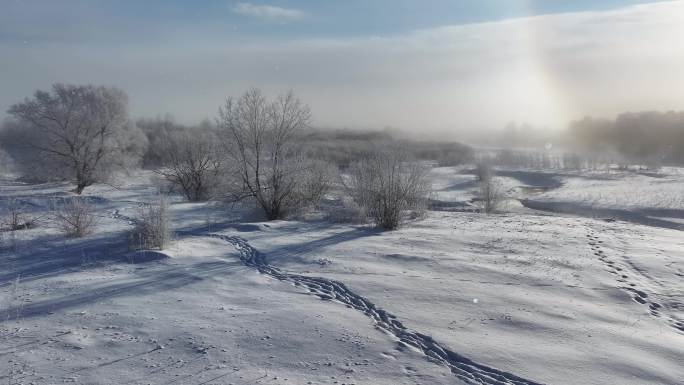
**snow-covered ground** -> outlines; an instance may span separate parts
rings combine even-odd
[[[0,383],[19,384],[461,384],[681,384],[684,370],[684,236],[674,225],[684,190],[684,175],[673,168],[660,177],[614,173],[607,176],[500,170],[500,182],[509,196],[532,204],[522,206],[509,199],[507,213],[486,215],[451,208],[470,208],[477,186],[473,175],[459,168],[433,169],[434,200],[448,203],[396,232],[381,232],[365,226],[309,221],[245,222],[239,209],[216,203],[190,204],[178,200],[171,204],[177,237],[164,253],[127,251],[128,217],[135,217],[140,203],[153,199],[155,190],[144,173],[117,187],[102,185],[85,190],[96,204],[99,216],[97,232],[83,239],[64,239],[46,213],[56,197],[71,197],[67,184],[24,185],[3,179],[0,198],[19,197],[26,209],[41,217],[36,228],[0,234]],[[599,208],[662,221],[622,220]],[[569,216],[569,204],[593,209]]]
[[[571,201],[603,208],[639,209],[647,208],[658,209],[669,209],[684,210],[684,194],[681,175],[669,175],[655,176],[629,173],[624,174],[590,177],[561,177],[563,184],[562,188],[551,190],[541,195],[542,199],[553,200]]]

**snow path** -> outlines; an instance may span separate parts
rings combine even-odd
[[[427,335],[407,329],[395,316],[381,309],[365,298],[353,292],[339,281],[284,272],[268,264],[264,255],[254,248],[244,239],[240,237],[212,233],[207,236],[220,239],[234,245],[240,254],[240,259],[247,266],[256,268],[259,272],[279,280],[289,282],[296,286],[301,286],[322,299],[336,301],[362,312],[374,321],[377,328],[397,338],[401,346],[414,348],[426,355],[432,361],[447,366],[457,378],[471,384],[500,385],[539,385],[539,383],[519,377],[513,374],[483,365],[479,364],[444,347]]]

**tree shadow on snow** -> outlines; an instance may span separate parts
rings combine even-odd
[[[136,273],[134,277],[128,277],[123,280],[105,285],[79,285],[76,293],[57,298],[53,298],[24,304],[0,310],[0,322],[29,318],[100,302],[106,300],[129,296],[141,297],[145,295],[168,291],[200,282],[208,278],[219,276],[223,277],[243,266],[238,260],[232,261],[211,261],[182,266],[165,266]]]
[[[19,246],[18,250],[13,252],[9,255],[0,256],[3,269],[0,273],[0,287],[7,285],[19,277],[20,281],[27,281],[54,276],[94,266],[101,266],[118,262],[125,262],[128,249],[128,240],[126,234],[122,233],[113,235],[109,234],[95,238],[88,238],[80,240],[65,240],[61,238],[53,238],[45,240],[33,240],[29,243]]]
[[[309,264],[313,262],[303,257],[311,253],[317,252],[329,247],[338,245],[342,243],[366,237],[379,235],[383,233],[382,229],[372,228],[353,228],[348,230],[329,235],[309,241],[275,248],[269,250],[265,250],[265,254],[270,261],[282,266],[295,263],[300,264]]]
[[[239,234],[245,232],[256,233],[250,235],[250,239],[268,243],[270,237],[285,237],[289,234],[313,234],[320,231],[333,230],[337,227],[326,221],[317,221],[313,222],[304,222],[278,223],[277,231],[269,232],[269,223],[237,223],[231,222],[217,223],[197,228],[176,230],[179,236],[205,236],[211,233],[218,233],[226,231],[233,231]],[[284,246],[280,246],[269,249],[261,250],[270,261],[282,266],[292,263],[300,263],[307,264],[312,262],[305,259],[304,255],[345,242],[365,237],[379,235],[383,233],[382,229],[364,226],[350,228],[345,225],[340,231],[308,241]]]

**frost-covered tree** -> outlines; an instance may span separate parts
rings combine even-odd
[[[221,174],[222,157],[217,144],[217,139],[213,132],[199,128],[163,132],[159,132],[158,147],[160,154],[161,166],[155,171],[164,177],[176,190],[180,190],[189,201],[202,201],[211,198],[216,191]]]
[[[137,161],[142,153],[146,140],[142,132],[128,122],[127,97],[124,92],[116,88],[88,85],[83,86],[55,84],[50,92],[37,90],[32,97],[10,107],[8,112],[14,119],[6,124],[2,136],[4,148],[15,158],[16,166],[28,176],[36,179],[71,180],[76,184],[76,193],[81,194],[84,188],[96,182],[106,180],[117,167],[126,167]]]
[[[233,182],[228,185],[233,187],[228,193],[235,199],[246,197],[254,198],[269,220],[279,219],[305,204],[310,204],[321,196],[321,188],[325,185],[313,186],[316,182],[324,183],[316,166],[302,157],[299,138],[301,130],[309,124],[311,114],[309,108],[292,92],[285,93],[270,101],[257,89],[251,89],[238,99],[228,98],[224,106],[220,108],[218,123],[225,139],[226,152]]]

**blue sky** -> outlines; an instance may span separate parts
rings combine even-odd
[[[3,7],[0,16],[0,38],[23,40],[59,39],[75,41],[121,42],[162,37],[171,30],[183,31],[198,37],[208,33],[216,33],[227,39],[254,38],[343,37],[393,34],[439,26],[492,21],[528,16],[567,12],[604,10],[648,2],[636,0],[388,0],[283,0],[261,1],[197,0],[2,0]],[[37,30],[26,26],[41,26]],[[259,8],[267,10],[259,14]]]
[[[679,42],[684,33],[684,3],[623,0],[588,1],[492,0],[269,0],[258,1],[198,0],[0,0],[0,118],[11,104],[56,82],[105,84],[120,87],[130,95],[132,117],[170,114],[187,123],[214,117],[221,100],[255,85],[272,94],[292,88],[312,107],[314,122],[320,126],[397,127],[409,129],[455,130],[479,127],[500,127],[510,121],[562,128],[569,120],[588,115],[608,116],[627,110],[684,108],[684,46]]]

